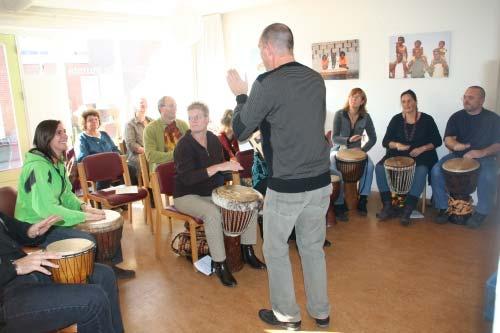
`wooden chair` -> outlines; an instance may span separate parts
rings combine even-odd
[[[149,193],[152,193],[149,169],[149,165],[145,156],[145,154],[140,154],[138,155],[139,159],[139,164],[140,170],[138,178],[140,180],[139,182],[144,188],[148,189]],[[153,220],[150,224],[150,228],[152,233],[154,234],[154,230],[155,230],[154,226],[155,224]]]
[[[85,202],[93,201],[95,203],[99,203],[105,208],[112,209],[128,204],[128,210],[129,220],[132,224],[132,203],[136,201],[143,201],[144,207],[144,219],[146,223],[151,222],[151,211],[148,191],[143,187],[138,187],[138,193],[128,194],[116,194],[114,190],[108,191],[103,190],[90,192],[88,182],[92,183],[92,188],[96,189],[96,181],[115,180],[123,177],[125,185],[130,186],[131,184],[130,176],[126,161],[125,156],[112,152],[108,152],[91,155],[86,157],[78,165],[79,174]]]
[[[128,152],[125,140],[122,140],[119,144],[119,148],[121,152],[123,155],[127,155],[127,150]]]
[[[179,212],[171,202],[171,198],[173,194],[174,186],[175,167],[174,162],[167,163],[158,165],[155,172],[151,173],[151,182],[156,210],[155,243],[155,249],[156,257],[159,258],[160,254],[162,220],[162,216],[166,216],[168,218],[169,226],[169,232],[172,233],[172,220],[187,224],[190,234],[192,262],[195,263],[198,259],[198,253],[196,235],[196,227],[202,225],[203,221],[190,215]],[[162,197],[162,193],[166,198],[166,204],[165,206]],[[193,267],[196,272],[194,264],[193,263]]]
[[[0,211],[5,214],[11,217],[14,217],[16,200],[17,198],[17,191],[11,187],[7,186],[0,188]],[[65,328],[54,333],[77,333],[77,325],[75,324]],[[28,247],[24,247],[23,250],[26,253],[30,253],[36,250],[39,250],[39,248]]]

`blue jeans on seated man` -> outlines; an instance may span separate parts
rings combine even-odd
[[[373,162],[369,156],[368,157],[367,162],[363,172],[363,174],[359,181],[359,195],[365,196],[369,196],[371,189],[373,178],[374,166]],[[342,177],[340,171],[338,171],[335,160],[335,156],[338,151],[331,151],[330,156],[330,173],[336,175],[340,175],[342,181]],[[334,204],[344,204],[343,186],[341,186],[341,191],[338,198]]]
[[[53,226],[47,233],[46,238],[44,242],[40,244],[40,247],[46,248],[48,244],[56,241],[73,238],[82,238],[90,240],[96,244],[97,244],[94,236],[86,232],[77,229],[72,227],[63,227]],[[115,255],[111,260],[111,264],[116,265],[124,261],[123,260],[121,242]]]
[[[489,156],[480,159],[476,159],[480,164],[477,186],[477,194],[478,200],[475,211],[483,215],[488,215],[491,211],[494,205],[497,180],[496,182],[497,162],[494,156]],[[446,191],[444,175],[441,167],[443,163],[450,159],[460,157],[457,153],[450,153],[442,158],[433,166],[431,173],[431,183],[433,192],[434,204],[435,208],[440,210],[448,208],[448,195]]]
[[[415,172],[412,184],[410,190],[407,195],[413,197],[413,200],[418,200],[426,184],[426,180],[428,172],[428,168],[424,165],[420,165],[415,168]],[[386,193],[391,191],[388,184],[385,172],[385,169],[382,163],[378,163],[375,168],[376,179],[378,188],[380,193]]]
[[[57,284],[52,282],[49,276],[37,272],[17,277],[5,286],[3,292],[3,299],[0,299],[0,332],[4,333],[24,332],[22,333],[54,331],[77,323],[79,333],[120,333],[124,331],[119,303],[118,290],[114,273],[109,267],[99,264],[95,264],[93,273],[90,278],[90,284]]]

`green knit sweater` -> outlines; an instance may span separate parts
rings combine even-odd
[[[144,143],[145,155],[150,167],[150,172],[154,171],[157,165],[173,161],[173,150],[167,150],[164,139],[164,131],[167,124],[161,117],[146,126],[144,130]],[[176,125],[182,134],[183,136],[189,128],[187,123],[181,120],[175,119]]]
[[[68,227],[81,223],[85,220],[85,216],[81,209],[82,203],[72,191],[72,186],[67,175],[64,163],[61,161],[55,164],[50,161],[38,151],[32,150],[26,154],[24,163],[18,186],[18,193],[15,210],[15,217],[19,220],[31,223],[36,223],[51,215],[59,215],[63,220],[55,224]]]

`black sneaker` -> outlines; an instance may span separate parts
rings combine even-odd
[[[123,269],[117,266],[113,265],[112,268],[115,274],[115,277],[118,279],[128,279],[135,278],[135,271],[131,270]]]
[[[330,319],[329,315],[327,318],[323,319],[321,319],[315,318],[316,325],[321,328],[325,328],[329,327]]]
[[[449,215],[448,217],[447,210],[445,209],[439,209],[438,214],[435,216],[434,221],[435,223],[440,224],[446,224],[448,221]]]
[[[466,226],[471,229],[476,229],[480,227],[480,226],[486,218],[486,215],[481,214],[476,212],[474,212],[474,213],[466,222]]]
[[[266,323],[273,326],[277,326],[284,329],[292,331],[296,331],[300,330],[301,325],[301,321],[293,322],[282,322],[277,319],[272,310],[265,309],[261,309],[258,313],[260,319]]]

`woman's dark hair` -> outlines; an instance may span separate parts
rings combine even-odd
[[[406,91],[405,91],[400,95],[400,99],[405,95],[410,95],[415,102],[417,102],[417,97],[414,91],[410,89]]]
[[[33,141],[34,149],[40,152],[47,158],[52,162],[52,158],[58,158],[57,156],[50,146],[50,143],[56,134],[57,128],[62,121],[56,120],[44,120],[38,124],[36,128]]]

